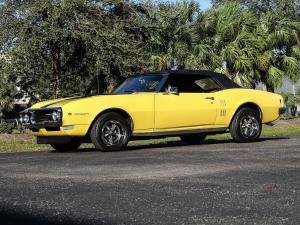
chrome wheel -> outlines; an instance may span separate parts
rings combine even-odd
[[[240,126],[241,134],[246,138],[251,138],[257,136],[260,132],[260,127],[259,122],[255,117],[251,115],[246,115],[248,116],[243,117],[240,122]]]
[[[102,127],[101,137],[103,141],[104,141],[106,145],[111,146],[116,145],[123,141],[125,137],[126,133],[122,126],[118,121],[114,120],[110,120],[106,122],[105,122]]]

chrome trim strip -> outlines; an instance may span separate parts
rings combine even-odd
[[[153,132],[141,133],[132,133],[132,137],[154,137],[163,136],[161,137],[168,136],[176,136],[188,134],[203,134],[201,133],[214,134],[223,133],[227,132],[228,128],[227,127],[224,127],[220,128],[216,128],[194,129],[190,130],[174,131]]]

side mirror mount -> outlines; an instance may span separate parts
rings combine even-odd
[[[179,93],[179,91],[177,87],[170,87],[167,92],[169,94],[173,94],[178,95]]]

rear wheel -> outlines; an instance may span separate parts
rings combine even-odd
[[[186,143],[192,145],[202,144],[204,141],[206,137],[206,135],[194,134],[196,135],[184,135],[180,136],[181,140]]]
[[[240,110],[239,110],[235,116],[230,127],[230,132],[233,139],[237,142],[252,142],[258,140],[261,134],[262,128],[262,124],[259,112],[256,110],[249,108],[244,108]]]
[[[103,115],[98,118],[94,124],[91,131],[91,139],[93,143],[98,150],[105,151],[116,151],[123,150],[126,146],[129,140],[130,136],[130,129],[129,125],[124,117],[117,113],[111,112]]]
[[[70,142],[63,144],[51,144],[52,148],[53,148],[58,152],[63,152],[74,151],[78,149],[80,147],[81,143],[80,141],[76,139],[72,139]]]

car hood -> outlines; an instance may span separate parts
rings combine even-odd
[[[146,95],[153,95],[153,93],[132,93],[130,94],[107,94],[88,96],[80,96],[67,98],[63,98],[59,99],[40,102],[31,106],[31,109],[50,108],[56,108],[60,107],[64,109],[68,109],[70,107],[76,106],[76,108],[80,110],[85,109],[88,104],[90,107],[95,106],[95,102],[97,102],[97,105],[105,106],[109,107],[118,105],[126,99],[133,97],[137,95],[141,96]]]
[[[43,101],[33,105],[31,108],[33,109],[42,108],[50,108],[61,107],[67,104],[82,100],[83,99],[87,99],[95,97],[96,96],[76,96],[78,97],[73,97],[57,99],[53,100]]]

